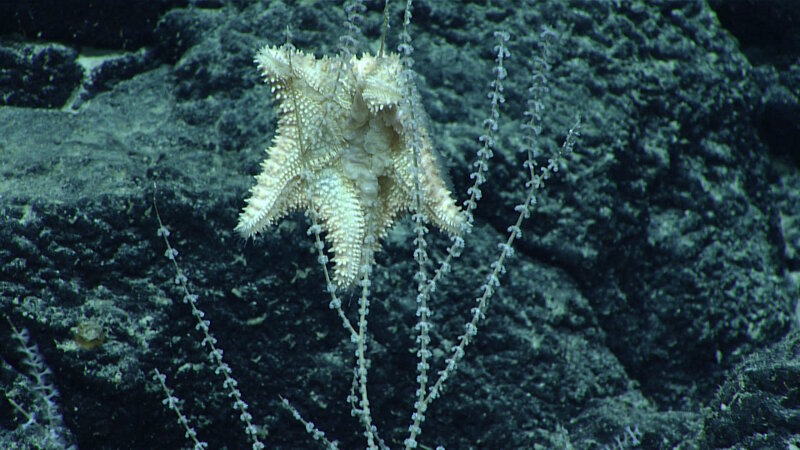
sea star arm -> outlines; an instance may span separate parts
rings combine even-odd
[[[438,164],[427,139],[421,139],[421,150],[419,154],[419,173],[423,199],[422,211],[428,220],[432,222],[436,227],[453,235],[462,235],[465,220],[461,211],[455,204],[451,194],[442,178]],[[394,154],[395,176],[395,184],[402,189],[408,199],[412,198],[415,187],[413,153],[411,149]]]
[[[311,187],[312,201],[314,209],[321,219],[321,225],[326,234],[326,240],[330,242],[334,255],[334,281],[339,287],[352,286],[358,277],[360,266],[365,263],[362,252],[366,234],[365,213],[360,201],[358,191],[349,179],[342,175],[340,171],[332,169],[324,169],[316,176]]]
[[[256,184],[250,189],[251,195],[248,199],[244,208],[240,215],[236,230],[245,237],[249,238],[265,229],[291,210],[302,206],[302,198],[300,190],[300,172],[302,167],[299,153],[295,141],[286,138],[285,134],[279,134],[275,139],[272,147],[268,152],[270,157],[262,162],[262,170],[256,177]]]

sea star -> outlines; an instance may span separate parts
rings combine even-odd
[[[255,61],[279,103],[278,130],[242,212],[236,230],[246,238],[254,236],[294,209],[312,211],[331,244],[335,262],[333,281],[339,288],[351,287],[357,279],[361,266],[372,263],[370,255],[380,247],[378,243],[398,216],[414,209],[415,185],[421,191],[422,216],[449,235],[461,235],[466,227],[466,219],[455,203],[443,179],[425,122],[426,117],[414,88],[405,81],[399,56],[395,54],[379,56],[366,55],[346,61],[342,56],[314,58],[288,44],[280,47],[265,47],[257,52]],[[415,172],[415,150],[418,155]]]

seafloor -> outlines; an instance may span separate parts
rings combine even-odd
[[[441,398],[428,409],[419,444],[424,449],[676,448],[793,449],[800,447],[800,305],[800,12],[790,0],[532,1],[416,1],[409,31],[420,98],[429,115],[431,135],[459,202],[464,200],[489,109],[496,29],[510,32],[505,98],[490,171],[466,250],[432,297],[432,374],[440,371],[468,320],[485,277],[525,195],[522,147],[532,70],[548,79],[538,146],[541,165],[557,149],[580,114],[582,126],[573,153],[537,193],[537,204],[474,340]],[[347,18],[337,1],[109,1],[97,2],[1,2],[0,15],[0,390],[0,448],[175,449],[191,446],[152,373],[164,373],[197,437],[214,449],[252,447],[206,348],[157,231],[156,203],[184,271],[267,448],[300,449],[321,447],[281,405],[282,395],[341,448],[364,448],[364,429],[348,403],[353,378],[354,346],[329,302],[304,215],[291,214],[254,241],[241,239],[232,229],[276,129],[277,111],[252,61],[259,46],[286,42],[319,56],[337,54]],[[414,249],[411,221],[405,217],[384,237],[372,278],[368,342],[370,414],[384,445],[397,449],[406,437],[416,390]],[[383,23],[383,1],[366,1],[357,44],[363,52],[377,52]],[[404,2],[390,2],[387,49],[398,48]],[[427,252],[440,261],[449,240],[432,230]],[[343,292],[344,311],[355,319],[359,302],[356,292]],[[559,35],[544,55],[541,36],[545,28]],[[541,57],[548,57],[550,71],[541,72]]]

